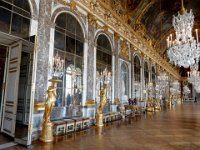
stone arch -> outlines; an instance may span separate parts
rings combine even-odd
[[[39,10],[35,0],[28,0],[30,8],[32,19],[37,20],[38,20],[39,16],[39,15],[38,11],[39,13],[38,9]]]
[[[114,46],[112,38],[102,30],[100,30],[96,32],[94,40],[95,44],[96,45],[97,45],[97,41],[99,36],[102,35],[106,36],[110,44],[111,48],[111,51],[113,54],[114,50]]]
[[[51,22],[55,23],[56,20],[59,15],[63,13],[67,13],[71,15],[77,20],[80,25],[83,32],[84,39],[87,39],[86,32],[87,34],[86,26],[83,20],[84,19],[79,16],[81,15],[79,15],[74,11],[73,11],[67,7],[64,7],[63,6],[56,8],[53,12],[51,18]]]

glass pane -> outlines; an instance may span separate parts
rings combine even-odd
[[[75,43],[76,45],[75,39],[74,39],[70,37],[66,36],[66,51],[71,53],[75,54]]]
[[[30,10],[28,0],[14,0],[14,5],[16,5],[16,6],[25,10],[29,12],[30,12]]]
[[[0,7],[9,9],[10,11],[12,9],[12,5],[9,4],[9,3],[2,1],[0,1]]]
[[[77,57],[76,55],[76,62],[75,67],[78,68],[82,69],[83,67],[83,59],[81,57]]]
[[[83,56],[83,43],[79,41],[76,41],[76,54],[80,56]]]
[[[54,45],[55,48],[62,50],[64,50],[65,46],[65,35],[57,31],[55,31]]]
[[[71,32],[69,33],[74,33],[75,35],[76,31],[75,33],[76,29],[75,30],[77,22],[76,20],[72,15],[68,14],[67,15],[67,20],[66,25],[67,23],[67,29],[66,27],[67,31]]]
[[[66,69],[70,64],[74,64],[74,55],[69,53],[66,53],[65,61],[66,65],[65,63]]]
[[[11,33],[13,34],[21,37],[24,38],[29,36],[29,30],[30,20],[23,17],[17,14],[13,14],[12,24]]]
[[[19,14],[28,18],[30,18],[30,12],[25,11],[22,9],[18,7],[14,6],[13,7],[13,11],[18,14]]]
[[[66,13],[63,13],[59,15],[56,20],[56,26],[58,26],[64,29],[66,29]]]
[[[83,34],[82,29],[79,23],[77,21],[76,28],[76,34],[80,41],[83,41],[83,36],[84,38]]]
[[[1,13],[0,18],[0,30],[4,32],[9,33],[10,25],[11,12],[6,10],[2,8],[0,8],[0,15]]]

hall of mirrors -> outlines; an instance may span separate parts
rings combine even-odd
[[[150,96],[153,104],[158,100],[161,106],[178,103],[184,100],[183,93],[186,99],[192,96],[184,92],[183,86],[187,83],[180,81],[181,77],[171,65],[167,64],[164,59],[150,51],[152,50],[148,42],[141,39],[136,32],[131,31],[127,28],[123,28],[112,25],[118,18],[115,17],[111,18],[104,17],[90,13],[96,11],[101,8],[102,13],[106,14],[104,7],[100,5],[96,6],[94,1],[66,1],[46,0],[42,1],[34,0],[1,0],[0,3],[0,69],[1,94],[0,113],[0,123],[1,132],[10,136],[18,143],[26,145],[30,145],[32,141],[38,139],[41,133],[44,109],[37,109],[37,104],[44,103],[47,97],[47,91],[50,84],[48,80],[52,78],[60,79],[56,91],[56,101],[51,116],[51,120],[54,121],[65,119],[88,118],[91,125],[95,123],[95,115],[101,100],[101,90],[106,82],[107,93],[106,94],[107,100],[103,112],[104,114],[115,113],[120,113],[120,105],[130,105],[131,102],[145,111],[148,106]],[[63,65],[61,70],[59,70],[59,76],[52,75],[52,68],[56,69],[53,63],[57,61]]]

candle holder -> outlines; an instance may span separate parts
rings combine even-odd
[[[96,124],[98,127],[102,127],[103,125],[103,109],[105,106],[107,102],[107,87],[110,82],[111,75],[110,71],[109,73],[106,67],[102,73],[101,72],[100,79],[100,103],[98,108],[97,111],[95,118],[96,118]],[[103,83],[103,88],[101,84]]]
[[[56,95],[57,84],[62,81],[61,80],[53,79],[56,78],[61,77],[63,74],[64,64],[64,60],[61,60],[57,53],[53,60],[53,64],[51,68],[52,69],[51,72],[53,77],[48,81],[52,83],[51,84],[48,88],[47,93],[47,98],[45,104],[45,108],[43,118],[42,131],[40,139],[43,142],[52,142],[53,140],[53,124],[50,120],[50,117],[52,112],[55,105],[56,98],[57,94]]]

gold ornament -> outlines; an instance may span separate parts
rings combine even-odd
[[[48,80],[52,83],[48,88],[47,93],[47,99],[45,103],[45,109],[43,117],[42,133],[40,139],[40,140],[44,142],[52,142],[53,140],[53,131],[52,126],[53,128],[53,124],[50,120],[50,117],[54,107],[56,99],[56,95],[57,83],[61,81],[62,80],[56,80],[50,79],[52,80]]]
[[[100,104],[97,110],[96,117],[96,125],[101,127],[102,125],[103,127],[103,109],[106,104],[107,97],[106,99],[107,92],[107,88],[105,84],[103,87],[103,89],[101,89],[100,96]]]

